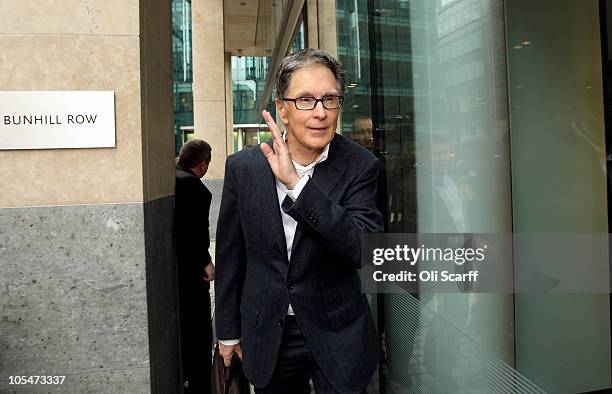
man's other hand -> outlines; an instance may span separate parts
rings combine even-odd
[[[215,276],[215,269],[214,264],[211,262],[205,266],[203,280],[207,282],[210,282],[214,280]]]
[[[219,353],[223,359],[225,367],[230,367],[232,357],[235,352],[241,361],[243,357],[240,343],[233,345],[228,346],[224,345],[219,341]]]
[[[262,115],[272,133],[274,150],[266,143],[260,144],[260,148],[268,161],[275,177],[286,186],[289,190],[293,189],[300,179],[291,158],[287,144],[283,139],[279,130],[275,122],[268,111],[263,110]]]

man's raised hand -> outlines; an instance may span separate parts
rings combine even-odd
[[[259,145],[270,166],[275,177],[281,182],[291,191],[299,181],[300,178],[294,166],[290,155],[288,146],[283,139],[279,130],[275,122],[268,111],[263,110],[262,115],[268,126],[272,134],[274,150],[265,142]]]

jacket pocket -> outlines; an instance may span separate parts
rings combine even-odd
[[[330,324],[333,329],[338,329],[351,322],[368,310],[366,302],[363,297],[363,295],[360,295],[356,298],[343,304],[339,308],[327,313]]]

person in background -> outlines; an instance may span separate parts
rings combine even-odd
[[[211,256],[208,250],[210,245],[209,230],[209,213],[212,195],[201,180],[208,170],[211,158],[211,147],[204,140],[189,140],[182,148],[177,159],[176,172],[174,230],[177,257],[182,365],[185,389],[185,393],[210,393],[212,330],[209,282],[214,280],[215,271]]]
[[[373,122],[371,118],[362,116],[357,118],[353,121],[353,128],[351,136],[351,139],[367,149],[372,151],[374,147]]]

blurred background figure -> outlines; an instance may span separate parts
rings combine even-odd
[[[350,138],[370,151],[374,148],[373,140],[374,142],[373,133],[373,122],[371,118],[367,117],[359,117],[353,121],[353,130]]]
[[[212,333],[209,282],[214,280],[214,267],[209,250],[210,245],[209,228],[209,214],[212,194],[201,181],[208,169],[211,158],[211,146],[203,140],[193,139],[183,145],[176,163],[176,177],[174,230],[178,269],[179,307],[183,379],[186,393],[210,393],[211,359]]]

